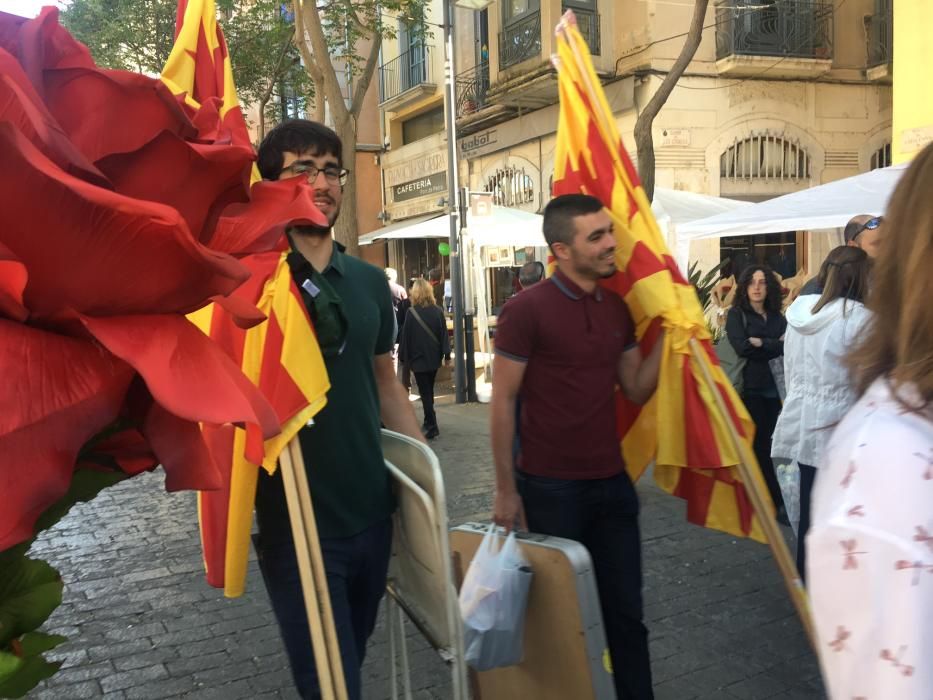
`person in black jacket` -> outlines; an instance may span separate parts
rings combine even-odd
[[[768,361],[783,356],[783,340],[787,323],[781,312],[782,298],[780,285],[774,273],[766,265],[752,264],[744,269],[739,279],[734,303],[728,313],[726,327],[728,340],[739,356],[746,359],[743,375],[743,388],[742,399],[756,427],[753,448],[772,499],[778,511],[778,520],[786,524],[787,520],[780,489],[771,457],[771,440],[782,404]]]
[[[427,439],[436,438],[439,434],[434,406],[434,386],[436,374],[442,359],[449,361],[450,348],[444,312],[436,304],[432,285],[424,279],[418,279],[413,283],[409,296],[411,306],[407,311],[401,334],[399,349],[400,361],[410,368],[415,377],[424,413],[423,431]]]

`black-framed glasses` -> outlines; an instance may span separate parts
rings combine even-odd
[[[858,227],[852,239],[855,240],[860,234],[866,230],[876,230],[883,222],[883,216],[878,216],[870,219]]]
[[[319,168],[309,161],[296,161],[286,168],[282,169],[284,173],[289,171],[294,175],[303,175],[307,178],[308,182],[313,184],[320,173],[324,174],[326,180],[331,184],[338,184],[342,186],[346,184],[350,171],[344,168],[340,168],[336,166],[327,166],[323,168]]]

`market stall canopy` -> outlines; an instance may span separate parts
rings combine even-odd
[[[542,231],[543,217],[539,214],[513,208],[496,206],[488,216],[467,215],[467,232],[478,246],[492,245],[517,247],[546,246]],[[679,227],[689,222],[749,205],[745,202],[660,187],[656,189],[652,208],[663,233],[667,234],[672,225]],[[360,245],[367,245],[377,240],[435,238],[447,239],[449,235],[449,219],[445,214],[439,213],[396,223],[370,232],[360,237]]]
[[[907,164],[898,164],[825,184],[678,226],[677,233],[680,241],[743,235],[749,235],[793,231],[843,228],[850,218],[859,214],[879,215],[884,213],[889,199]]]

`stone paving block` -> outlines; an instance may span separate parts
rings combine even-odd
[[[255,692],[246,679],[230,682],[217,681],[216,684],[212,683],[199,684],[198,688],[184,697],[194,700],[238,700],[242,698],[252,698],[255,694]]]
[[[178,658],[178,649],[171,647],[159,647],[150,649],[139,653],[118,657],[113,659],[113,664],[118,671],[128,671],[147,667],[159,664],[165,664]]]
[[[99,698],[102,694],[102,690],[97,680],[89,680],[75,683],[51,685],[46,685],[30,692],[27,696],[32,700],[62,700],[66,698],[73,700],[84,700],[90,698]]]
[[[108,639],[115,642],[132,641],[140,638],[156,636],[166,632],[164,625],[160,622],[149,622],[149,623],[125,625],[107,631],[104,636]]]
[[[188,693],[195,691],[197,687],[192,676],[187,676],[182,678],[163,679],[130,687],[125,690],[127,700],[158,700],[164,698],[186,697]]]
[[[168,661],[165,665],[172,677],[180,677],[225,666],[229,658],[226,651],[222,651],[211,653],[204,653],[199,649],[197,654],[193,654],[189,656]]]
[[[104,677],[100,679],[100,683],[105,693],[113,691],[121,690],[148,682],[168,677],[168,673],[164,665],[160,664],[154,664],[154,665],[116,673]]]
[[[73,668],[63,669],[58,672],[47,681],[49,685],[60,686],[73,684],[101,678],[111,674],[115,671],[111,661],[103,661],[103,662],[88,664]]]

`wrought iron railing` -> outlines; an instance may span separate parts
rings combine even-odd
[[[540,12],[536,10],[525,14],[522,19],[504,27],[503,31],[499,33],[499,68],[502,70],[534,57],[541,56],[541,33]]]
[[[578,28],[581,34],[588,46],[590,53],[595,56],[599,56],[601,44],[600,27],[600,16],[598,13],[574,7],[562,6],[562,11],[566,11],[572,9],[576,17]]]
[[[832,58],[833,3],[829,0],[743,0],[718,0],[716,4],[716,39],[717,59],[735,55],[775,56],[793,58]]]
[[[385,102],[411,89],[420,85],[434,82],[433,73],[433,47],[424,45],[405,52],[379,67],[379,77],[380,102]]]
[[[468,115],[482,108],[486,102],[486,96],[490,83],[488,61],[461,73],[456,76],[456,114],[458,118]]]
[[[893,46],[893,27],[891,2],[889,0],[878,7],[879,11],[870,16],[868,27],[868,67],[878,66],[891,62]]]

